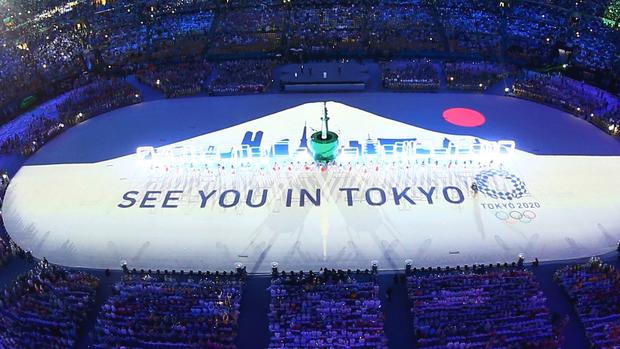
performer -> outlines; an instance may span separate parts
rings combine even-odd
[[[478,187],[476,182],[474,182],[471,184],[471,188],[474,194],[474,196],[477,196],[478,191]]]

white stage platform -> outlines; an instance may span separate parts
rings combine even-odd
[[[519,149],[519,140],[515,138],[517,151],[498,154],[479,151],[495,144],[479,137],[441,133],[385,118],[345,104],[329,102],[330,128],[340,135],[340,143],[353,153],[357,141],[362,154],[371,142],[384,150],[379,153],[338,158],[337,165],[324,169],[311,165],[307,154],[299,150],[305,124],[309,139],[312,127],[320,128],[323,103],[307,103],[238,125],[157,148],[155,159],[134,154],[92,163],[31,164],[23,167],[13,180],[6,195],[3,214],[7,230],[19,245],[58,264],[95,268],[118,268],[123,260],[132,268],[158,269],[231,270],[236,261],[245,264],[250,272],[268,272],[275,260],[285,270],[316,270],[323,266],[338,268],[367,268],[374,259],[381,269],[401,269],[409,258],[416,267],[515,261],[520,253],[527,259],[554,260],[596,255],[612,250],[620,239],[620,157],[600,156],[535,155]],[[472,191],[471,183],[478,183],[479,193]],[[232,149],[236,159],[226,159]]]

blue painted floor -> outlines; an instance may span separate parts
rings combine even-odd
[[[503,96],[480,94],[452,94],[446,93],[432,94],[386,93],[326,94],[280,94],[225,97],[200,97],[166,100],[155,100],[113,111],[85,122],[69,130],[49,143],[28,160],[27,164],[85,163],[102,161],[134,153],[137,147],[145,145],[160,146],[180,141],[232,126],[308,102],[329,100],[341,102],[382,116],[435,131],[451,134],[471,135],[490,140],[508,139],[515,140],[518,149],[537,154],[554,155],[620,155],[620,142],[585,121],[558,110],[531,102]],[[454,107],[473,108],[483,113],[488,121],[482,127],[464,128],[447,123],[442,116],[443,110]]]

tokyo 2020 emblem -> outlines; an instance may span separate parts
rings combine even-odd
[[[509,200],[518,199],[524,196],[527,192],[524,182],[518,177],[504,170],[491,169],[480,172],[475,178],[475,181],[479,191],[492,198],[496,199]]]

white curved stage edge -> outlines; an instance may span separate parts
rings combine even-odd
[[[303,165],[305,153],[297,151],[304,126],[320,128],[323,103],[308,103],[232,127],[158,148],[155,160],[133,154],[99,162],[24,166],[13,180],[6,195],[3,212],[6,228],[19,245],[58,264],[96,268],[117,268],[125,260],[131,268],[160,269],[229,270],[239,260],[252,272],[268,272],[274,260],[285,270],[315,270],[323,266],[339,268],[366,268],[376,259],[381,269],[401,269],[408,258],[417,266],[437,266],[514,261],[521,252],[528,259],[554,260],[588,256],[609,252],[620,238],[620,187],[616,181],[620,172],[620,158],[609,156],[538,156],[517,149],[510,154],[481,153],[476,150],[488,145],[485,139],[435,132],[398,122],[344,104],[329,102],[330,128],[340,134],[340,144],[349,146],[359,141],[362,152],[368,139],[396,139],[395,148],[385,147],[382,155],[361,155],[361,159],[339,159],[340,164],[327,170]],[[253,151],[282,153],[287,146],[289,155],[272,158],[241,158]],[[241,141],[248,131],[254,141],[258,130],[263,132],[260,146],[240,148]],[[239,158],[220,160],[225,169],[208,164],[212,156],[225,156],[231,148]],[[470,185],[478,182],[480,192],[474,193]],[[418,149],[406,148],[414,138]]]

